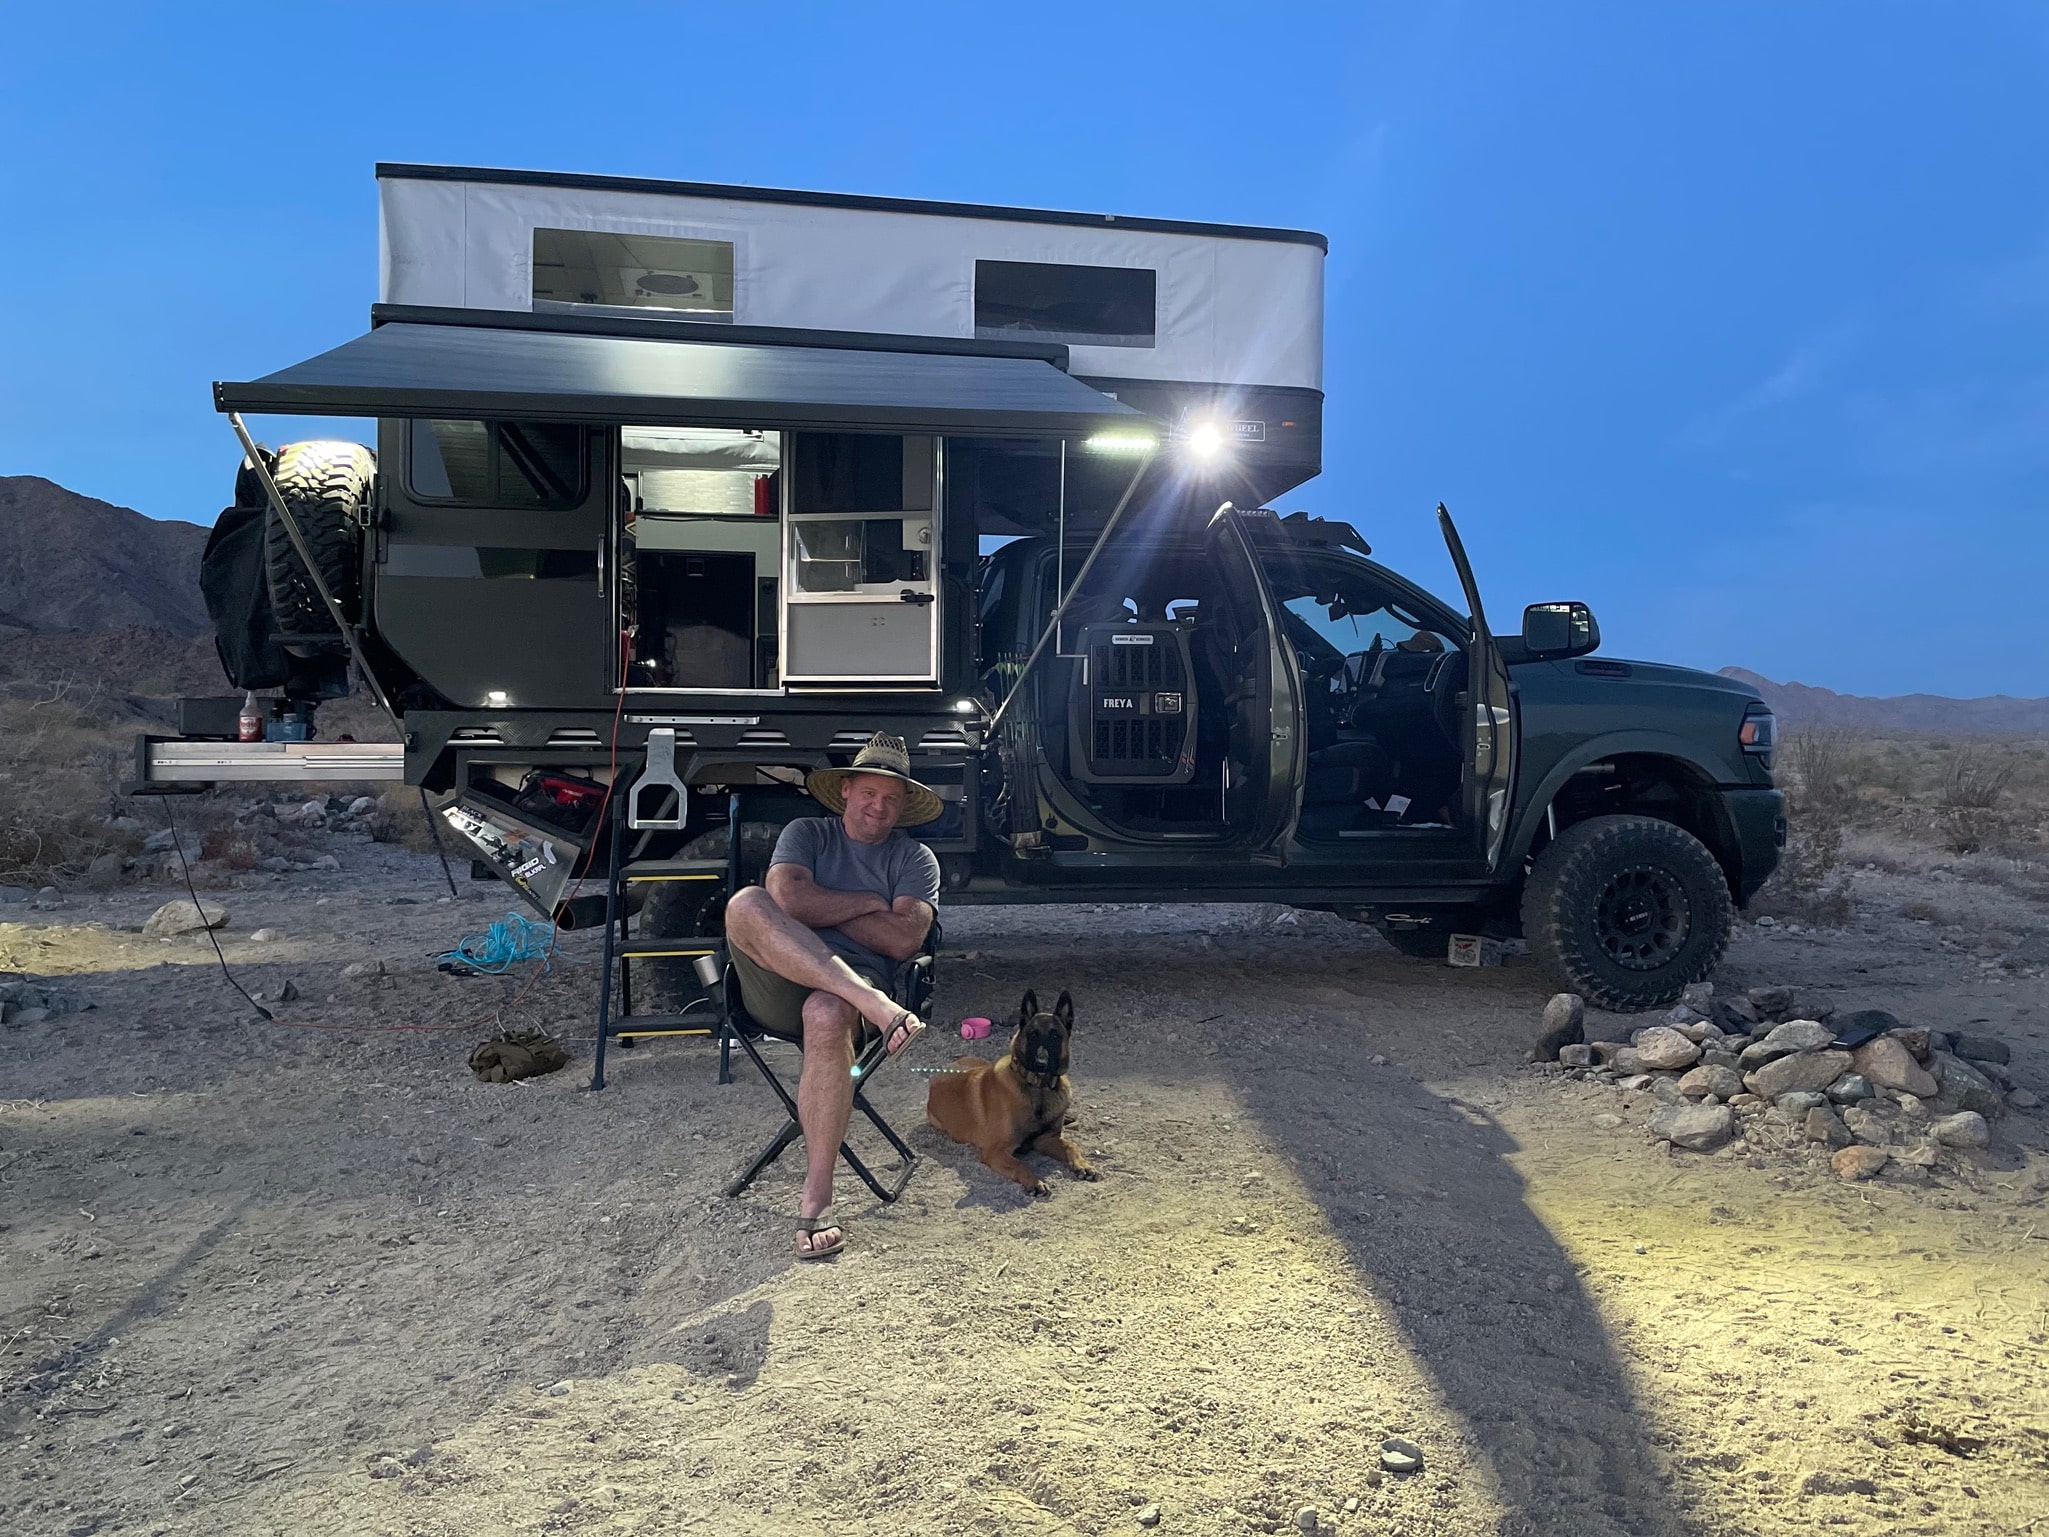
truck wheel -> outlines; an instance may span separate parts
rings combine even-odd
[[[348,618],[356,617],[359,603],[359,534],[369,507],[375,468],[374,455],[364,446],[338,441],[312,441],[284,446],[277,455],[274,476],[279,491],[308,544],[322,578]],[[265,516],[265,571],[280,633],[288,639],[334,637],[333,620],[274,509]]]
[[[1725,874],[1705,846],[1681,827],[1644,816],[1607,814],[1569,826],[1537,857],[1527,880],[1522,907],[1524,936],[1532,953],[1549,977],[1598,1007],[1621,1011],[1648,1009],[1675,1001],[1688,983],[1706,978],[1722,958],[1732,931],[1732,904]]]

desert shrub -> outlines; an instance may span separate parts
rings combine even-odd
[[[1901,905],[1898,915],[1909,920],[1922,921],[1948,926],[1955,926],[1959,920],[1954,913],[1926,900],[1913,900]]]
[[[0,700],[0,882],[39,885],[78,876],[101,854],[131,852],[106,822],[123,762],[122,752],[85,715],[80,706],[91,689],[56,680],[42,691],[12,690]]]
[[[1943,768],[1938,789],[1937,827],[1946,847],[1959,854],[1973,853],[2001,843],[2014,830],[2012,821],[2003,806],[2019,765],[2011,755],[1980,744],[1965,744],[1952,750]]]
[[[1850,915],[1847,878],[1839,872],[1845,837],[1860,806],[1857,740],[1840,728],[1818,728],[1787,736],[1777,759],[1779,777],[1788,799],[1788,844],[1775,874],[1757,899],[1762,909],[1826,926],[1840,926]]]
[[[432,853],[433,846],[418,790],[408,785],[385,783],[376,790],[378,805],[368,820],[368,830],[375,841],[400,846],[419,853]]]

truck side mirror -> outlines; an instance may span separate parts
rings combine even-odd
[[[1526,656],[1530,659],[1561,659],[1585,655],[1597,649],[1600,642],[1599,629],[1589,606],[1581,601],[1532,604],[1524,610],[1523,639]]]

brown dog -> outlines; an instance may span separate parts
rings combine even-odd
[[[1023,996],[1016,1033],[1006,1054],[994,1062],[970,1055],[955,1059],[955,1071],[934,1078],[928,1090],[928,1122],[955,1141],[975,1146],[986,1166],[1021,1185],[1031,1196],[1046,1196],[1048,1188],[1018,1155],[1030,1151],[1043,1152],[1068,1168],[1077,1179],[1096,1180],[1097,1173],[1062,1132],[1072,1094],[1067,1074],[1074,1013],[1069,993],[1062,991],[1052,1012],[1040,1012],[1034,991]]]

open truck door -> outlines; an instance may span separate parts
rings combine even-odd
[[[1230,575],[1229,588],[1245,595],[1258,609],[1257,630],[1233,660],[1234,674],[1226,680],[1226,704],[1241,727],[1233,736],[1246,742],[1248,755],[1264,755],[1264,761],[1238,762],[1235,754],[1226,761],[1226,775],[1251,771],[1251,801],[1232,808],[1244,829],[1242,842],[1254,850],[1271,850],[1293,829],[1301,801],[1306,755],[1304,691],[1296,657],[1281,625],[1280,610],[1267,579],[1249,519],[1274,517],[1262,508],[1248,513],[1226,502],[1212,520],[1208,533],[1217,569]],[[1226,805],[1232,804],[1227,778]]]
[[[1437,510],[1440,527],[1469,607],[1471,624],[1462,744],[1466,756],[1463,809],[1479,855],[1490,871],[1498,865],[1507,832],[1514,779],[1516,740],[1515,699],[1504,659],[1487,625],[1480,594],[1462,541],[1447,509],[1440,503]]]

